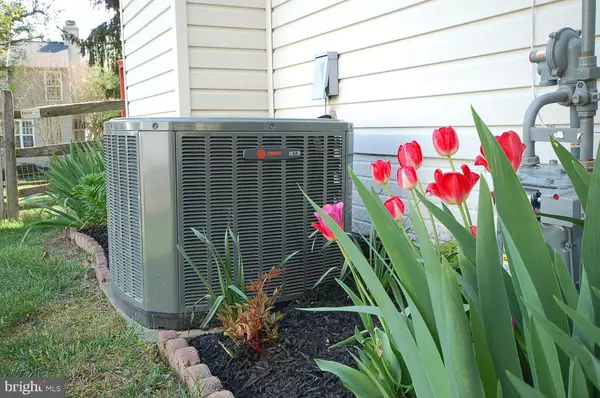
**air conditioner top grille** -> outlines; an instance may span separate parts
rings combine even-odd
[[[174,131],[235,132],[239,134],[249,134],[269,132],[279,133],[298,132],[327,133],[333,133],[352,130],[353,125],[339,120],[329,119],[294,119],[272,118],[116,118],[105,123],[105,132],[116,131]]]

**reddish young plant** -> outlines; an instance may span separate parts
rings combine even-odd
[[[217,317],[222,323],[224,330],[224,334],[233,339],[249,346],[261,356],[265,354],[265,343],[272,342],[278,338],[278,329],[280,320],[283,318],[283,314],[273,310],[275,302],[282,292],[280,287],[275,288],[270,296],[269,293],[269,286],[272,279],[278,276],[282,273],[282,269],[274,267],[268,272],[259,275],[258,279],[250,283],[245,289],[250,293],[255,292],[255,296],[250,298],[243,303],[237,305],[237,312],[229,307],[224,310],[224,314]]]

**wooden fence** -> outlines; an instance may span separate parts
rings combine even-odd
[[[0,155],[0,219],[15,219],[19,217],[19,198],[33,194],[46,192],[48,185],[40,184],[30,184],[35,186],[19,190],[17,176],[17,158],[43,157],[68,153],[70,144],[53,145],[20,149],[16,149],[15,138],[15,119],[28,118],[55,117],[100,112],[111,110],[120,110],[124,108],[124,100],[113,100],[45,106],[31,109],[15,110],[12,92],[8,90],[2,90],[2,120],[4,136],[4,149],[5,177],[3,181],[2,164]],[[6,203],[3,197],[6,196]]]

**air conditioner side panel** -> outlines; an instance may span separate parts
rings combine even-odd
[[[140,131],[140,155],[142,214],[142,229],[144,294],[143,309],[155,313],[178,313],[179,282],[176,246],[177,240],[176,209],[177,205],[175,188],[176,184],[176,173],[174,161],[174,136],[173,132],[157,131]]]

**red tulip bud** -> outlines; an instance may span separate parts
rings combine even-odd
[[[418,179],[416,171],[411,165],[406,167],[400,167],[397,172],[397,177],[398,185],[404,189],[409,190],[413,189],[418,183]]]
[[[436,151],[440,156],[447,157],[453,155],[457,152],[459,147],[459,143],[458,138],[456,132],[453,127],[447,126],[449,127],[442,127],[433,131],[433,141],[434,147]]]
[[[327,203],[322,210],[332,218],[342,229],[344,228],[343,213],[343,209],[344,205],[342,201],[332,205]],[[322,233],[325,238],[329,241],[335,241],[336,239],[335,235],[325,223],[319,213],[315,211],[314,215],[318,218],[318,223],[316,222],[311,223],[311,225]]]
[[[470,231],[472,235],[476,238],[477,236],[477,227],[475,226],[470,226]]]
[[[405,206],[402,200],[398,196],[394,196],[384,202],[385,206],[392,216],[396,221],[400,221],[404,216]]]
[[[411,166],[418,170],[421,165],[423,160],[422,152],[420,146],[417,141],[413,141],[399,146],[397,154],[398,161],[401,167],[406,167]]]
[[[391,161],[384,162],[383,160],[378,160],[375,162],[371,163],[371,173],[374,181],[379,184],[386,184],[391,177],[391,169],[392,171]]]

